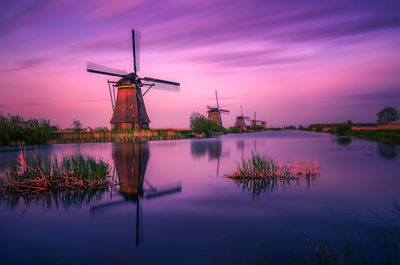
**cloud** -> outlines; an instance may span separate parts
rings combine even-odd
[[[397,105],[400,99],[400,85],[399,87],[379,90],[375,91],[377,92],[361,93],[344,96],[352,100],[359,101],[364,101],[383,102],[381,101],[388,102],[398,102],[396,103]]]
[[[309,27],[305,29],[294,32],[291,34],[279,34],[277,37],[287,41],[309,41],[318,40],[335,39],[369,33],[377,31],[391,29],[400,28],[400,17],[397,15],[392,15],[383,17],[379,16],[368,16],[360,18],[356,18],[345,21],[332,24],[325,25],[317,27]]]
[[[192,61],[200,61],[226,67],[239,68],[253,67],[270,65],[283,64],[288,64],[295,63],[309,59],[309,56],[304,54],[294,54],[285,49],[265,49],[253,50],[249,49],[244,51],[237,51],[225,52],[221,50],[217,53],[206,54],[197,55],[193,57],[187,58],[187,60]]]
[[[9,65],[3,66],[5,68],[1,70],[3,71],[15,71],[28,69],[36,67],[44,64],[52,60],[48,57],[32,57],[30,58],[22,59],[15,62],[16,63],[9,62],[10,66]]]

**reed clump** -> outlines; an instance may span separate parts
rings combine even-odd
[[[251,157],[247,159],[242,158],[241,162],[238,163],[235,173],[224,176],[233,179],[243,190],[253,194],[253,196],[263,193],[271,193],[278,189],[283,190],[288,189],[292,183],[300,186],[304,181],[308,188],[316,181],[320,174],[318,162],[315,160],[313,164],[308,158],[305,164],[299,160],[295,160],[287,162],[282,161],[280,162],[257,153],[252,153]]]
[[[56,157],[49,160],[43,160],[35,155],[32,160],[28,160],[25,153],[21,151],[17,158],[18,165],[6,171],[0,178],[0,195],[12,195],[23,196],[29,194],[36,194],[74,190],[104,188],[114,184],[109,176],[109,165],[102,161],[96,161],[93,157],[80,155],[65,156],[60,160]]]
[[[251,157],[247,159],[242,158],[241,162],[237,166],[235,174],[228,175],[225,177],[234,178],[250,178],[273,179],[297,179],[303,176],[315,176],[319,175],[319,170],[318,163],[315,159],[313,165],[308,158],[305,164],[297,160],[286,162],[282,161],[277,163],[277,161],[260,154],[256,153],[252,153]]]

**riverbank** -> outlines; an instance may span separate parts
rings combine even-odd
[[[329,133],[344,136],[353,136],[358,138],[376,141],[381,143],[390,144],[400,144],[400,124],[354,124],[347,122],[348,123],[326,124],[313,124],[305,128],[300,129],[303,130]]]
[[[358,138],[372,140],[387,144],[400,144],[400,130],[351,130],[348,135],[353,136]]]

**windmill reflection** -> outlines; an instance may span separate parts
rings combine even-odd
[[[143,185],[145,173],[150,155],[149,148],[147,143],[136,143],[132,144],[124,143],[114,143],[112,150],[112,155],[116,171],[120,185],[120,192],[126,199],[130,200],[134,200],[138,199],[138,197],[143,195]]]
[[[192,140],[191,143],[191,156],[194,158],[200,158],[207,155],[208,153],[208,159],[211,160],[217,160],[217,168],[216,172],[218,178],[219,172],[220,158],[229,154],[223,154],[222,151],[222,141],[218,139],[209,139],[203,140]]]
[[[123,196],[122,200],[113,201],[94,206],[90,209],[92,213],[104,211],[114,206],[127,203],[131,203],[136,204],[136,245],[139,244],[140,218],[141,214],[140,213],[141,210],[140,203],[142,199],[150,199],[182,191],[181,184],[162,189],[158,189],[145,180],[145,175],[150,153],[148,143],[144,142],[145,143],[114,143],[112,149],[112,155],[116,172],[116,176],[120,183],[120,188],[119,192]]]

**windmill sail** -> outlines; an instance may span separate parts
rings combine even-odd
[[[124,77],[129,73],[124,70],[122,70],[105,66],[101,65],[91,62],[87,62],[87,71],[89,72],[107,75],[120,77]]]
[[[139,72],[140,70],[140,50],[141,36],[141,32],[132,30],[134,32],[133,43],[135,51],[134,54],[134,65],[136,68],[135,72]]]

